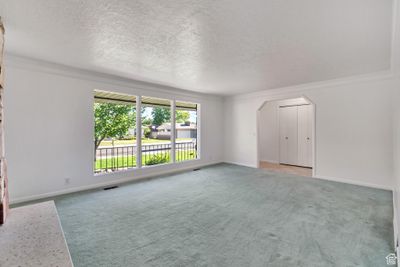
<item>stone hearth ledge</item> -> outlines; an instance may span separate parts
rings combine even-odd
[[[10,210],[8,219],[4,225],[0,226],[0,266],[6,266],[10,267],[17,266],[49,266],[72,267],[73,265],[59,219],[54,201],[49,201],[41,203],[14,208]]]

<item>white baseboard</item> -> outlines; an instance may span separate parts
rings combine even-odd
[[[367,187],[378,189],[388,190],[389,191],[393,191],[393,188],[390,186],[380,185],[372,183],[362,182],[360,181],[343,178],[332,177],[316,175],[317,176],[313,176],[313,178],[331,181],[349,184]]]
[[[83,186],[70,188],[63,190],[41,194],[11,199],[9,204],[16,204],[24,202],[33,201],[48,198],[55,197],[61,195],[82,191],[96,189],[104,187],[116,185],[125,183],[130,182],[143,180],[161,175],[171,174],[176,173],[187,171],[196,168],[204,167],[213,165],[221,163],[225,163],[253,168],[257,168],[257,166],[253,164],[249,164],[236,162],[232,161],[222,161],[220,162],[206,163],[198,164],[182,168],[170,170],[164,170],[147,174],[139,175],[135,177],[128,177],[105,182],[99,183]],[[322,176],[313,176],[313,178],[355,185],[387,190],[394,191],[392,187],[362,182],[354,180],[341,178]]]
[[[331,181],[343,183],[355,185],[367,187],[378,189],[388,190],[389,191],[393,191],[393,188],[390,186],[381,185],[372,183],[363,182],[355,180],[350,179],[333,177],[316,175],[316,176],[311,177],[318,179]],[[259,167],[258,166],[251,164],[242,163],[231,161],[225,161],[225,163],[231,164],[248,167],[255,168]]]
[[[63,190],[41,194],[33,195],[24,197],[16,198],[10,200],[10,205],[15,204],[43,199],[55,197],[62,195],[83,191],[103,188],[106,187],[113,186],[136,181],[144,180],[158,176],[183,172],[203,167],[210,166],[218,164],[223,162],[214,162],[212,163],[206,163],[198,164],[182,168],[170,170],[166,170],[155,172],[148,174],[139,175],[135,177],[128,177],[114,180],[105,182],[99,183],[83,186],[75,187]]]

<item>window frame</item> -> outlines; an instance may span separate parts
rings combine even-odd
[[[191,104],[196,105],[196,154],[196,158],[187,160],[180,161],[174,162],[180,164],[187,162],[199,160],[201,159],[201,130],[200,126],[201,118],[201,104],[199,103],[189,101],[179,100],[181,99],[177,100],[174,100],[176,104],[176,102]],[[176,123],[176,117],[175,119],[176,113],[176,106],[175,104],[174,115],[174,133],[176,133],[175,129]],[[176,137],[175,136],[174,142],[176,141]],[[175,145],[174,143],[174,147],[175,149]]]
[[[170,162],[153,165],[143,165],[142,158],[142,118],[141,113],[143,94],[132,94],[113,91],[99,90],[95,89],[94,93],[98,91],[123,95],[128,95],[135,98],[136,118],[135,133],[136,131],[136,166],[125,169],[119,169],[109,172],[100,172],[96,173],[96,158],[93,164],[93,172],[94,176],[112,175],[116,173],[130,172],[142,169],[155,168],[159,166],[172,165],[178,165],[201,160],[201,152],[202,148],[201,135],[201,104],[197,102],[181,100],[177,100],[175,97],[171,99],[155,96],[144,96],[148,98],[153,97],[170,101],[171,117],[171,151]],[[196,142],[196,158],[182,161],[176,161],[176,109],[177,111],[176,102],[192,104],[196,104],[196,127],[197,131]],[[95,114],[93,108],[93,117],[92,138],[94,137],[95,119]],[[94,107],[96,98],[94,94],[93,99],[92,107]],[[94,155],[91,156],[97,157],[93,147]],[[91,145],[95,145],[93,141]]]

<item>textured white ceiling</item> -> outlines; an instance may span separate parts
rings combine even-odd
[[[0,13],[6,24],[6,48],[8,52],[86,69],[103,72],[140,80],[154,82],[200,92],[229,95],[368,73],[388,69],[390,64],[390,56],[392,9],[392,0],[218,0],[134,0],[0,0]]]

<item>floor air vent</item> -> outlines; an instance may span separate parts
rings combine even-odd
[[[117,186],[112,186],[104,188],[104,190],[109,190],[114,189],[119,187]]]

